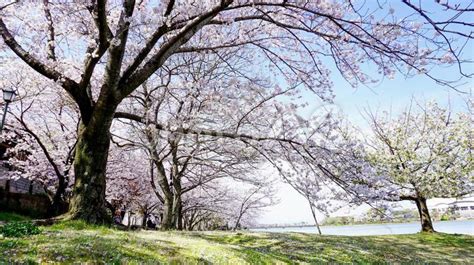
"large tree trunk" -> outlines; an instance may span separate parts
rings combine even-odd
[[[177,225],[178,230],[184,230],[183,211],[182,213],[183,206],[181,201],[179,208],[178,213]]]
[[[163,201],[163,215],[161,219],[161,223],[160,230],[168,230],[174,228],[173,223],[173,207],[174,197],[172,188],[172,184],[168,183],[168,180],[165,168],[164,168],[162,160],[155,149],[151,147],[150,152],[153,158],[153,162],[157,169],[157,175],[158,183],[160,188],[163,193],[163,198],[159,193],[154,183],[153,173],[152,175],[151,184],[158,198]],[[153,136],[149,133],[146,134],[149,143],[153,143]]]
[[[240,223],[242,215],[242,213],[240,213],[232,230],[235,231],[240,228]]]
[[[147,223],[147,218],[149,213],[146,211],[145,210],[142,214],[143,217],[142,222],[142,227],[144,228],[148,228]]]
[[[424,232],[435,232],[429,212],[426,201],[426,199],[421,197],[418,197],[415,201],[416,205],[418,209],[421,225],[421,231]]]
[[[178,230],[182,230],[183,228],[182,221],[182,217],[181,213],[182,207],[181,194],[177,192],[176,192],[174,196],[173,209],[173,223],[174,227]]]
[[[163,215],[161,226],[161,230],[169,230],[173,228],[173,197],[167,197],[165,196],[164,210]]]
[[[74,162],[75,182],[69,210],[65,219],[81,219],[91,223],[95,223],[99,224],[112,222],[111,213],[109,212],[105,198],[106,184],[106,170],[110,141],[110,129],[113,117],[116,108],[104,102],[98,102],[94,111],[93,115],[87,124],[81,123],[79,130]]]
[[[164,210],[164,217],[161,228],[162,230],[166,230],[175,229],[182,230],[182,221],[181,210],[182,206],[181,201],[181,194],[177,194],[175,193],[169,198],[165,197]]]

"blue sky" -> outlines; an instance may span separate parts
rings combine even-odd
[[[391,111],[395,114],[403,110],[410,102],[412,98],[421,103],[433,100],[438,102],[439,104],[447,106],[449,104],[453,111],[460,111],[464,110],[466,106],[464,101],[467,97],[472,96],[473,82],[467,79],[463,85],[456,87],[456,89],[465,92],[461,93],[452,88],[437,84],[432,80],[422,75],[407,79],[399,74],[392,80],[387,79],[378,85],[369,88],[365,87],[353,88],[338,77],[335,78],[335,92],[336,96],[335,103],[338,107],[352,123],[360,127],[364,127],[366,123],[362,115],[363,110],[369,108],[375,111]],[[443,76],[450,78],[454,78],[458,76],[457,68],[453,66],[444,70]],[[474,73],[472,65],[470,71]]]

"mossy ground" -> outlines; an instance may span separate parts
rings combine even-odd
[[[275,264],[298,263],[447,263],[474,264],[474,237],[463,235],[433,234],[417,234],[411,235],[355,237],[343,236],[321,236],[308,234],[288,233],[283,234],[267,233],[199,232],[169,232],[147,231],[130,232],[99,226],[91,226],[81,222],[74,221],[61,223],[47,227],[41,227],[42,234],[23,238],[0,238],[0,263],[41,263],[45,262],[70,263],[114,263],[121,264],[136,263],[205,264],[209,263],[222,264]]]

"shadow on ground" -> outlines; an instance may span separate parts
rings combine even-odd
[[[456,263],[469,263],[474,262],[474,237],[459,235],[437,234],[422,234],[395,236],[352,237],[342,236],[320,236],[307,234],[289,233],[285,234],[269,233],[263,234],[243,233],[230,234],[218,233],[192,233],[190,236],[222,244],[228,244],[234,246],[233,250],[238,252],[248,263],[277,261],[287,263],[317,263],[324,262],[347,263]]]

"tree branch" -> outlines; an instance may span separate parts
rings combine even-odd
[[[162,130],[177,133],[197,135],[201,135],[219,137],[223,138],[238,139],[245,139],[257,141],[274,141],[285,142],[301,146],[304,146],[304,144],[295,140],[283,138],[273,137],[262,137],[245,134],[224,132],[213,130],[182,128],[172,129],[162,124],[148,121],[149,124],[153,124],[157,130]],[[128,113],[120,112],[115,112],[114,118],[120,118],[132,120],[141,123],[145,124],[146,122],[144,118],[137,115]]]
[[[21,59],[34,70],[47,78],[60,83],[61,86],[65,89],[78,105],[80,109],[82,117],[85,118],[89,117],[92,109],[91,103],[86,94],[84,89],[81,89],[78,83],[62,74],[33,56],[22,47],[13,37],[4,23],[2,18],[0,16],[0,33],[6,45]]]
[[[85,89],[89,83],[95,67],[107,50],[110,44],[109,40],[113,39],[113,35],[109,27],[107,22],[106,9],[106,0],[98,0],[97,3],[87,7],[93,18],[99,33],[98,46],[96,47],[92,46],[87,49],[83,75],[80,83],[81,87]]]
[[[232,0],[225,1],[221,1],[220,5],[201,15],[192,20],[187,24],[174,36],[164,43],[157,53],[151,57],[147,63],[142,68],[138,70],[132,75],[129,78],[120,80],[121,93],[121,97],[124,98],[127,96],[146,80],[179,48],[190,39],[194,36],[194,34],[198,31],[220,12],[223,10],[233,2]]]
[[[47,45],[48,55],[48,59],[55,61],[56,61],[55,46],[55,31],[53,23],[52,17],[49,6],[49,0],[43,0],[44,10],[46,19],[48,22],[48,41]]]

